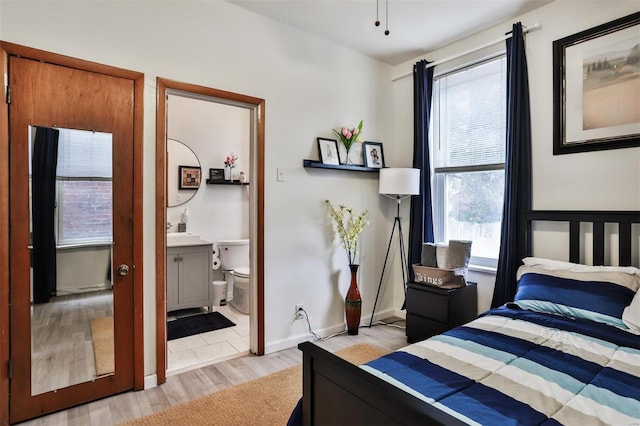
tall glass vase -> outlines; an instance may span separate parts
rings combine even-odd
[[[352,165],[353,163],[351,159],[350,158],[350,150],[346,150],[346,157],[344,163],[346,165]]]
[[[350,264],[351,276],[350,286],[345,299],[345,310],[348,334],[351,335],[358,335],[358,331],[361,317],[361,298],[357,282],[357,272],[359,265]]]

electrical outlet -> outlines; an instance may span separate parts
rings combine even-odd
[[[303,313],[300,311],[305,308],[303,304],[296,304],[295,307],[295,318],[298,319],[302,319],[303,317]]]

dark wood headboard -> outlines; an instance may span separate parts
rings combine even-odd
[[[520,259],[532,254],[533,234],[533,223],[538,221],[569,222],[569,260],[574,263],[580,263],[580,250],[581,244],[580,233],[581,223],[591,223],[593,228],[593,265],[605,265],[605,223],[618,223],[618,248],[619,266],[632,266],[632,224],[640,222],[640,211],[561,211],[535,210],[521,214],[526,227],[525,234],[527,236],[525,244],[519,249],[526,251],[519,256]]]

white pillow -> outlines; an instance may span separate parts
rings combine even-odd
[[[569,262],[532,257],[527,257],[522,260],[525,265],[532,266],[539,266],[549,270],[565,270],[577,272],[621,272],[633,275],[640,275],[640,269],[632,266],[620,267],[622,266],[593,266],[573,263]]]
[[[625,325],[629,327],[629,331],[633,332],[635,334],[640,334],[640,291],[634,297],[630,305],[625,308],[622,315],[622,319]]]

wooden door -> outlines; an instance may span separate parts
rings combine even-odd
[[[10,331],[10,357],[11,367],[10,390],[10,422],[17,422],[134,388],[134,223],[134,85],[133,80],[12,56],[8,58],[11,98],[9,107],[10,125],[9,153],[10,157]],[[29,151],[31,126],[53,127],[109,133],[112,138],[112,239],[110,277],[112,285],[113,347],[114,371],[91,380],[35,394],[32,390],[32,357],[31,312],[34,308],[30,302],[30,234]],[[118,265],[126,265],[131,272],[119,274]],[[54,365],[51,374],[59,373]]]

